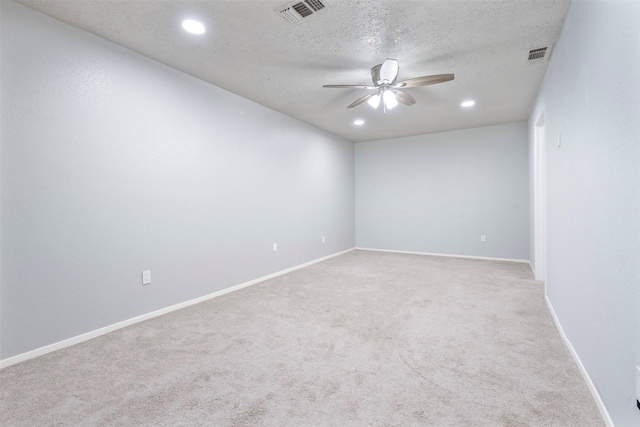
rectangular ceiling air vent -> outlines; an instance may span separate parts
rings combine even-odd
[[[327,2],[319,0],[305,0],[303,1],[298,1],[283,8],[279,8],[278,11],[282,17],[291,23],[297,22],[311,15],[316,12],[325,8]]]
[[[534,62],[538,62],[549,59],[550,49],[551,51],[551,45],[542,47],[532,49],[528,52],[526,61],[529,63]]]

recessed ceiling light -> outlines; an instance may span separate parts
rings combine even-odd
[[[193,20],[183,20],[182,25],[183,29],[188,32],[194,34],[202,34],[206,31],[205,26],[201,23],[197,21]]]
[[[469,100],[470,101],[465,101],[461,103],[461,106],[464,107],[470,107],[474,105],[475,105],[475,101]]]
[[[362,125],[364,124],[364,120],[358,119],[359,120],[355,120],[354,123],[353,121],[354,125]]]

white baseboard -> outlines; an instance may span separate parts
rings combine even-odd
[[[504,261],[522,263],[528,263],[530,264],[529,260],[519,259],[499,258],[489,257],[473,256],[450,254],[435,253],[419,252],[410,251],[390,250],[369,248],[357,247],[354,249],[359,250],[395,253],[422,255],[445,257],[459,258],[470,259],[491,260],[496,261]]]
[[[603,401],[589,375],[567,336],[565,334],[553,307],[545,291],[545,299],[549,310],[557,328],[565,344],[569,350],[575,361],[591,393],[607,427],[614,427],[614,424],[609,414]]]
[[[140,322],[172,312],[207,300],[239,290],[256,284],[291,272],[349,252],[356,248],[352,248],[347,250],[336,253],[320,258],[289,268],[246,282],[200,297],[177,304],[155,311],[126,320],[98,329],[52,344],[5,359],[0,360],[0,369],[61,349],[84,342],[97,337]]]

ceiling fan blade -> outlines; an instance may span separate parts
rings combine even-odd
[[[396,95],[396,99],[404,104],[408,106],[412,106],[416,103],[415,99],[407,93],[403,91],[397,89],[392,92]]]
[[[396,79],[398,74],[399,68],[398,61],[394,59],[387,58],[382,64],[379,72],[380,80],[385,81],[389,83],[393,83]]]
[[[364,89],[375,89],[377,88],[373,86],[359,85],[323,85],[323,87],[328,88],[345,88]]]
[[[347,108],[353,108],[367,101],[374,96],[379,94],[377,92],[373,92],[373,93],[368,94],[358,99],[348,106]]]
[[[455,79],[454,78],[454,74],[442,74],[436,75],[424,76],[410,79],[399,82],[393,86],[395,87],[402,88],[416,87],[429,85],[441,83]]]

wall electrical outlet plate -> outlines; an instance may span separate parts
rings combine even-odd
[[[150,284],[151,282],[151,272],[150,270],[146,270],[142,272],[142,283],[143,285]]]
[[[273,250],[274,252],[278,250],[277,243],[273,243]]]
[[[486,235],[481,235],[480,239],[482,243],[483,242],[486,242],[487,240],[487,239]]]

